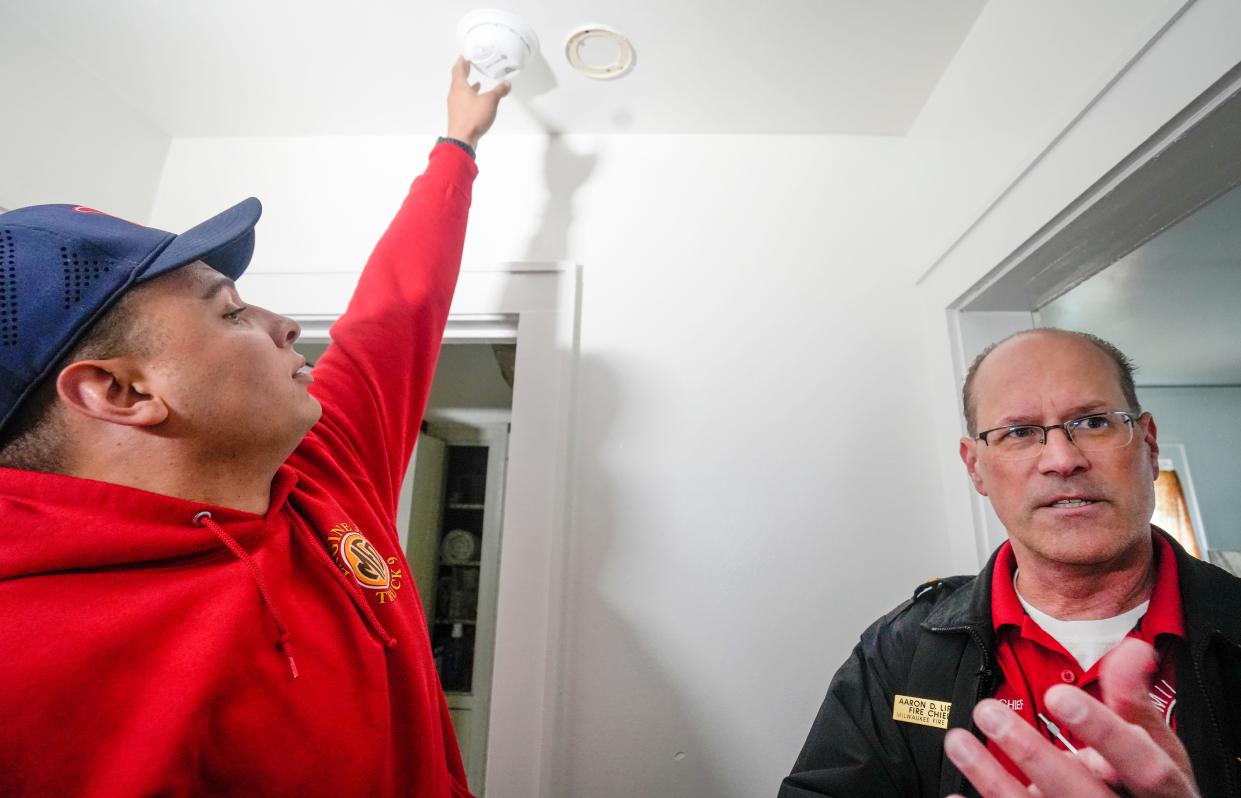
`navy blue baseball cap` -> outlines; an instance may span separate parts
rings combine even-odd
[[[179,235],[129,222],[83,206],[61,204],[26,207],[0,214],[0,429],[9,422],[18,406],[129,288],[199,260],[231,278],[238,278],[249,264],[254,248],[254,228],[263,210],[258,199],[249,198]]]

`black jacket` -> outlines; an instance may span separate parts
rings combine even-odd
[[[933,581],[919,587],[914,596],[868,628],[846,663],[838,670],[791,774],[782,783],[778,798],[944,796],[952,792],[977,795],[943,753],[944,729],[892,720],[894,694],[951,702],[948,727],[963,727],[982,737],[972,722],[972,710],[981,698],[993,695],[1002,677],[997,666],[990,608],[994,555],[980,574]],[[1241,580],[1210,564],[1195,559],[1169,538],[1176,553],[1187,640],[1176,646],[1177,732],[1188,751],[1203,798],[1241,797]]]

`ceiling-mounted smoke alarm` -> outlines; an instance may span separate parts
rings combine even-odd
[[[597,79],[615,79],[628,74],[634,66],[636,56],[633,46],[626,36],[611,28],[600,25],[587,25],[572,32],[565,44],[565,54],[568,61],[575,70],[589,77]],[[605,50],[609,51],[605,61],[601,63],[583,53],[584,48],[593,51]]]
[[[463,56],[480,72],[493,80],[503,80],[511,77],[529,63],[539,51],[539,43],[536,34],[524,21],[512,13],[490,9],[481,9],[466,14],[458,24],[457,32]]]

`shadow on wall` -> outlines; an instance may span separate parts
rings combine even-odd
[[[547,261],[572,260],[568,251],[569,235],[573,221],[573,202],[575,194],[589,179],[598,161],[598,153],[577,153],[564,142],[563,132],[527,103],[526,110],[546,132],[547,146],[544,157],[543,170],[546,198],[538,230],[534,233],[526,249],[525,256],[526,261]]]
[[[609,474],[608,456],[623,446],[613,435],[616,420],[630,398],[611,364],[588,356],[579,360],[574,475],[574,498],[569,535],[565,673],[560,698],[559,763],[554,794],[611,798],[654,796],[661,798],[720,798],[730,795],[729,786],[716,781],[725,768],[708,749],[712,729],[703,727],[709,714],[696,710],[668,664],[670,653],[657,650],[660,629],[646,628],[640,620],[641,608],[650,606],[650,597],[636,594],[644,583],[631,547],[616,537],[624,532],[619,520],[618,480]],[[692,624],[684,609],[672,606],[661,612],[664,634],[669,625]],[[660,557],[658,550],[640,556]]]
[[[715,780],[723,768],[706,749],[710,730],[694,725],[705,722],[681,692],[656,648],[655,635],[623,611],[634,596],[627,591],[624,558],[616,555],[617,505],[602,455],[611,442],[613,422],[627,401],[613,364],[579,354],[575,377],[572,508],[567,546],[564,651],[556,725],[552,794],[609,798],[656,796],[663,798],[720,798],[730,791]],[[543,173],[547,200],[523,257],[531,262],[573,260],[569,242],[574,220],[573,199],[594,173],[600,153],[575,151],[565,141],[562,131],[525,102],[524,105],[546,133]],[[679,608],[669,607],[668,618],[677,617]]]

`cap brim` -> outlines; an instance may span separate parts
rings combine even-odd
[[[177,236],[150,264],[139,279],[140,283],[201,259],[214,269],[233,279],[238,278],[248,266],[254,251],[254,228],[262,213],[262,206],[258,199],[251,197]]]

